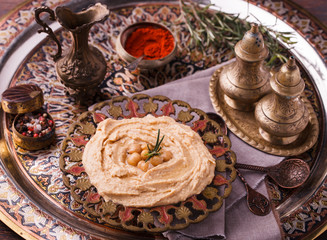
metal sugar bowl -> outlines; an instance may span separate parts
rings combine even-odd
[[[245,33],[243,39],[238,42],[235,47],[236,61],[230,64],[223,69],[220,76],[220,87],[224,93],[225,102],[234,109],[245,111],[250,111],[254,110],[255,103],[265,95],[271,91],[271,88],[269,84],[269,80],[270,74],[267,68],[263,64],[264,59],[266,59],[269,53],[268,49],[265,45],[262,35],[259,31],[257,24],[252,24],[251,29]]]
[[[68,7],[56,7],[55,12],[47,7],[42,7],[35,10],[35,18],[37,23],[44,28],[38,31],[49,34],[50,38],[56,42],[58,49],[58,53],[52,56],[56,64],[56,69],[58,77],[63,84],[67,87],[68,92],[74,95],[77,101],[81,103],[86,99],[91,98],[95,95],[98,86],[104,79],[106,72],[106,62],[104,57],[98,49],[88,44],[88,37],[90,28],[96,23],[104,21],[109,16],[109,11],[106,6],[98,3],[85,10],[77,13],[72,12]],[[62,56],[62,51],[60,43],[51,29],[44,21],[40,19],[40,14],[44,12],[50,14],[50,19],[53,20],[57,19],[60,24],[72,34],[72,44],[65,56]]]
[[[269,142],[280,145],[286,145],[295,141],[308,124],[309,120],[309,114],[306,106],[301,98],[301,95],[305,87],[305,83],[301,77],[299,69],[295,62],[294,58],[290,57],[287,63],[283,64],[280,70],[272,76],[270,82],[274,93],[269,94],[259,101],[255,109],[255,117],[259,127],[259,131],[262,137]]]

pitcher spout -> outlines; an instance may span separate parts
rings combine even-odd
[[[62,26],[68,30],[73,32],[75,31],[79,31],[81,28],[86,29],[84,28],[89,28],[96,23],[104,21],[108,16],[109,12],[108,8],[105,5],[98,3],[94,5],[83,11],[76,13],[72,12],[69,8],[62,6],[57,7],[55,11],[56,11],[56,13],[57,19]]]

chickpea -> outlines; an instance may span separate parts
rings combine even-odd
[[[135,152],[131,154],[127,156],[127,163],[133,166],[137,166],[137,164],[141,161],[141,157],[139,153],[138,153]]]
[[[156,166],[162,163],[163,162],[163,158],[160,156],[154,156],[150,159],[150,163],[154,166]]]
[[[142,151],[141,146],[142,145],[138,144],[134,143],[136,144],[131,144],[128,149],[127,151],[129,154],[136,153],[134,152],[139,153]]]
[[[160,156],[162,157],[164,162],[169,161],[173,156],[173,154],[169,151],[164,151]]]
[[[154,148],[155,147],[151,144],[149,143],[145,143],[141,145],[142,150],[148,150],[148,146],[150,149],[150,150]]]
[[[149,166],[149,162],[146,162],[142,160],[138,162],[137,167],[143,171],[146,172],[147,171]]]
[[[144,151],[143,149],[141,153],[140,156],[141,154],[141,159],[144,160],[145,160],[149,157],[147,155],[149,151],[146,149]]]
[[[142,151],[143,150],[147,150],[148,148],[147,147],[147,143],[142,143],[141,146]]]

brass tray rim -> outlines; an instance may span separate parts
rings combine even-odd
[[[18,226],[18,230],[16,231],[23,231],[24,229],[19,227],[19,225],[16,226]],[[31,0],[25,0],[25,2],[23,3],[31,2]],[[325,177],[325,175],[321,176],[321,177],[322,181]],[[322,59],[322,54],[320,51],[319,54],[321,54],[320,56]],[[326,114],[325,110],[323,110],[323,114]],[[286,2],[291,2],[290,0],[286,0]],[[325,153],[327,152],[327,148],[325,151],[322,152]],[[6,19],[2,18],[1,21],[3,21]],[[0,141],[2,141],[5,139],[0,139]],[[19,10],[18,6],[16,9],[17,10]],[[253,5],[253,1],[249,1],[252,3]],[[325,161],[326,159],[325,160],[323,159],[319,159]],[[23,4],[21,5],[19,6],[21,6],[25,5]],[[309,18],[309,19],[313,20],[314,19]],[[9,17],[9,14],[6,16]],[[17,39],[20,40],[21,40],[21,38]],[[15,180],[11,180],[9,181],[13,181]],[[305,16],[307,18],[309,17]],[[0,65],[2,63],[1,61]],[[19,185],[18,188],[19,190]],[[326,225],[325,228],[327,227]],[[312,21],[314,22],[316,21]],[[1,65],[0,67],[1,69]],[[323,102],[325,102],[324,100]],[[0,130],[2,130],[1,128]],[[0,217],[1,219],[1,215]]]

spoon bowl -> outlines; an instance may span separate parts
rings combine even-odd
[[[301,159],[295,158],[290,158],[283,161],[276,165],[268,167],[264,167],[245,164],[237,163],[235,165],[236,168],[239,168],[251,170],[258,171],[266,173],[270,177],[280,186],[284,188],[294,188],[298,187],[304,183],[310,175],[310,169],[307,163]]]
[[[260,216],[264,216],[268,214],[271,210],[270,202],[269,201],[267,197],[255,190],[251,187],[249,185],[239,170],[235,170],[238,175],[241,181],[243,182],[246,189],[247,195],[247,204],[250,211],[254,214]]]
[[[246,191],[248,209],[254,214],[260,216],[264,216],[268,214],[271,210],[271,208],[270,203],[267,197],[255,190],[248,184],[246,180],[238,169],[236,169],[236,172],[240,179],[243,183],[245,187]],[[227,135],[228,131],[227,126],[225,122],[222,118],[222,117],[215,113],[211,112],[206,112],[207,116],[212,120],[218,123],[220,127],[223,134]]]

